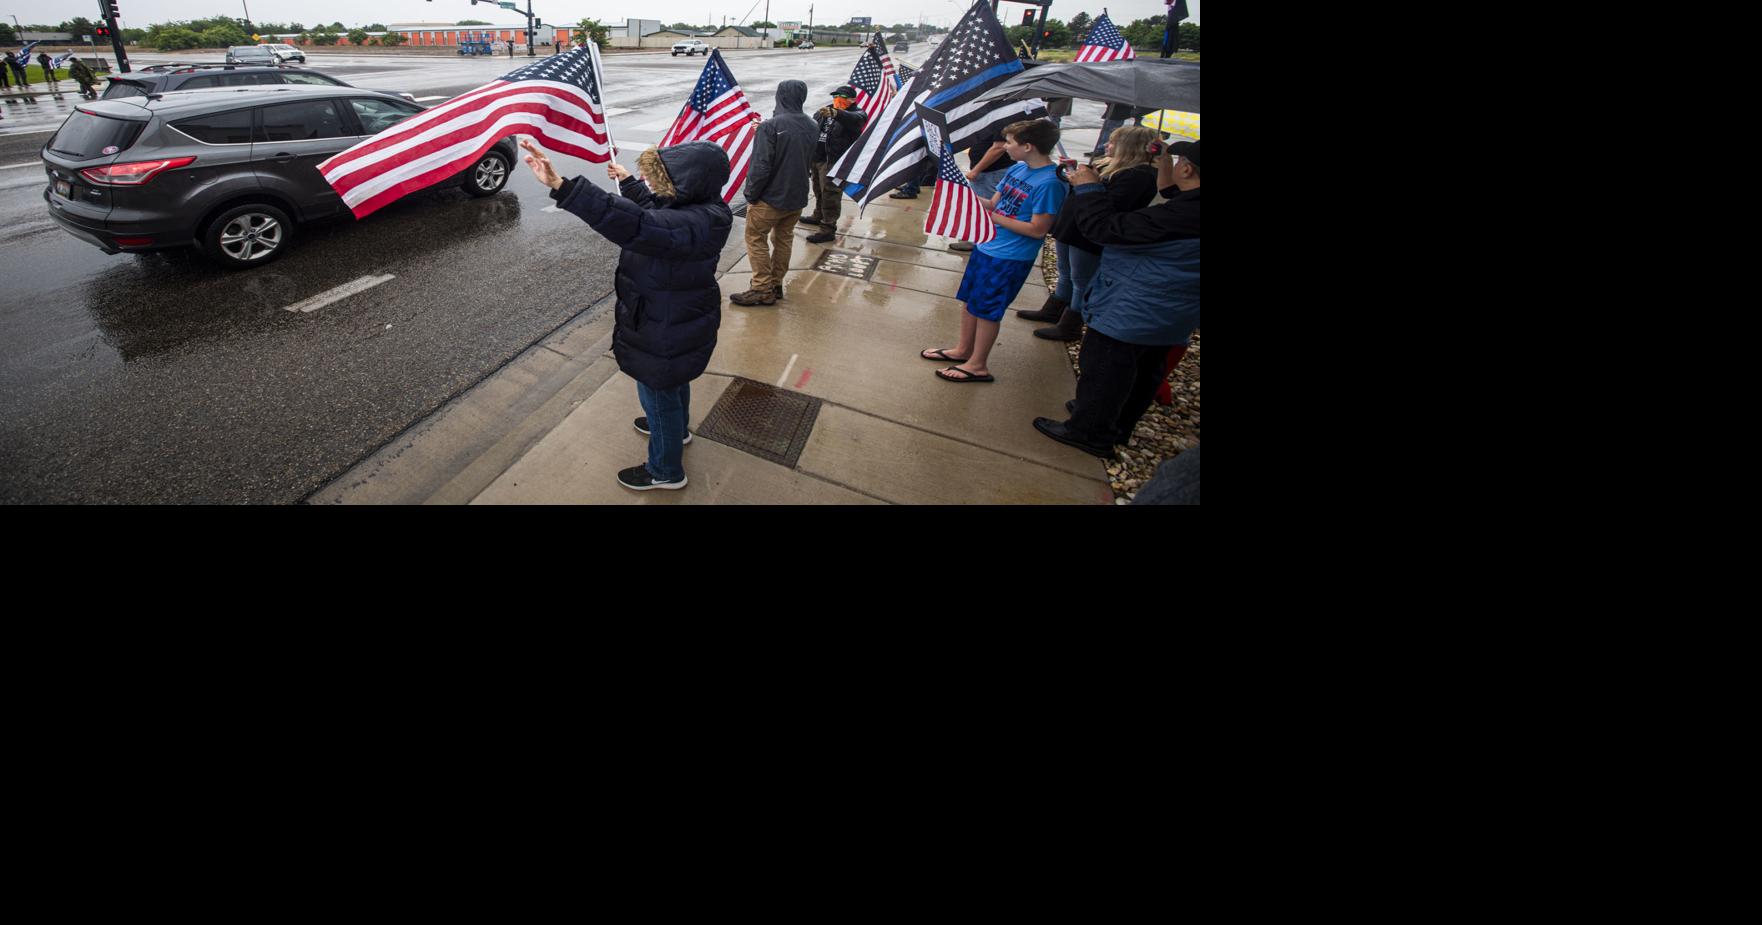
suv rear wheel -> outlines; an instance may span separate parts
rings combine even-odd
[[[500,191],[507,181],[509,172],[509,164],[504,155],[497,151],[489,151],[469,172],[463,187],[468,194],[479,197],[490,196]]]
[[[263,204],[248,204],[235,207],[224,212],[210,224],[203,238],[203,250],[209,257],[228,269],[242,269],[260,266],[272,261],[285,250],[292,233],[292,225],[286,214],[274,206]]]

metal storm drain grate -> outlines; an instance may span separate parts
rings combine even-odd
[[[837,250],[827,250],[813,268],[822,271],[859,279],[870,280],[878,265],[878,258]]]
[[[793,469],[806,445],[821,405],[820,399],[746,379],[735,378],[696,431],[697,435]]]

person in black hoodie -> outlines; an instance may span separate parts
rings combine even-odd
[[[806,239],[811,243],[825,243],[834,240],[834,231],[841,213],[842,187],[828,172],[862,133],[867,122],[867,114],[855,104],[856,94],[854,87],[845,84],[832,91],[833,103],[820,109],[815,116],[820,131],[812,174],[815,205],[814,214],[800,218],[802,223],[820,226],[820,230]]]
[[[749,205],[746,220],[745,238],[753,273],[750,290],[730,296],[732,303],[743,306],[772,305],[782,296],[782,283],[787,273],[794,242],[793,231],[808,200],[811,161],[819,134],[818,126],[800,109],[807,96],[807,84],[798,80],[786,80],[779,83],[773,117],[760,123],[755,133],[744,195]]]
[[[539,148],[522,139],[527,164],[563,210],[574,213],[622,250],[615,277],[616,307],[613,350],[620,369],[637,381],[638,396],[647,415],[634,421],[637,430],[650,436],[648,463],[620,471],[619,483],[634,490],[679,489],[687,485],[682,452],[688,433],[690,382],[702,374],[714,349],[720,320],[720,292],[716,279],[718,259],[732,227],[732,214],[720,194],[731,172],[726,151],[707,141],[646,150],[637,161],[647,185],[617,163],[608,164],[608,175],[620,182],[620,199],[580,177],[562,179]]]

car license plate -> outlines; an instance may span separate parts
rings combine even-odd
[[[54,182],[55,191],[62,196],[66,198],[72,198],[71,182],[64,180],[56,179]]]

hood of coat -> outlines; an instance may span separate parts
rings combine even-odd
[[[714,199],[720,201],[721,191],[730,176],[730,164],[726,151],[718,145],[708,142],[691,142],[661,149],[659,155],[674,189],[674,201],[678,206]]]
[[[785,80],[780,83],[776,92],[774,116],[789,114],[802,114],[802,107],[807,97],[808,89],[804,81],[797,80]]]

